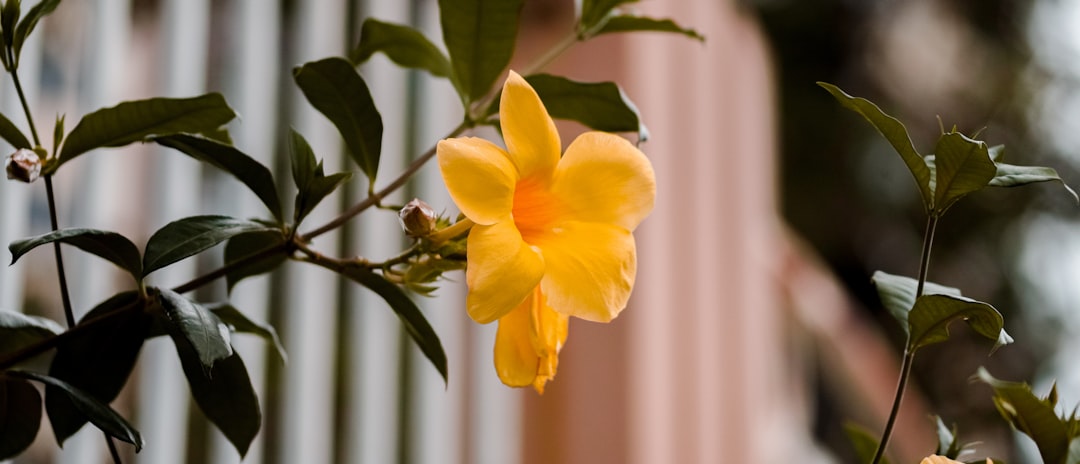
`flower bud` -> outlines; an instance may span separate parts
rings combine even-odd
[[[399,218],[406,234],[412,237],[425,237],[431,234],[436,228],[437,215],[431,206],[419,199],[413,199],[402,208],[399,213]]]
[[[15,179],[29,183],[34,181],[40,176],[42,164],[41,159],[38,154],[31,150],[27,149],[20,149],[8,157],[6,165],[7,175],[8,179]]]

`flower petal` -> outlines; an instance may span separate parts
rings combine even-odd
[[[546,179],[554,169],[558,162],[561,151],[561,142],[554,123],[534,89],[517,73],[510,71],[502,91],[500,103],[500,122],[505,143],[511,159],[517,168],[521,178],[530,178],[536,176]]]
[[[558,355],[566,341],[568,333],[569,317],[554,310],[547,305],[546,298],[538,286],[531,297],[527,298],[526,303],[530,304],[531,321],[531,339],[534,350],[539,357],[539,363],[537,367],[536,377],[533,382],[534,387],[539,394],[543,394],[546,382],[554,378],[557,371],[558,361]]]
[[[608,322],[616,317],[625,307],[634,283],[636,268],[636,254],[634,238],[628,230],[615,225],[583,222],[567,222],[561,224],[541,242],[534,244],[540,248],[546,268],[541,287],[549,306],[560,313],[596,322]]]
[[[437,146],[437,154],[441,173],[451,197],[465,216],[479,224],[489,225],[508,217],[512,208],[514,191],[517,180],[516,169],[506,153],[495,144],[481,138],[470,137],[441,140]]]
[[[499,319],[494,348],[494,362],[497,373],[501,381],[508,386],[521,387],[531,385],[537,376],[537,371],[539,359],[530,340],[530,302],[526,301]]]
[[[466,282],[469,290],[466,300],[468,314],[479,323],[488,323],[503,316],[520,304],[539,283],[544,272],[544,261],[539,254],[523,241],[513,222],[507,221],[488,226],[478,225],[473,227],[468,238]]]
[[[656,188],[654,172],[649,161],[642,152],[624,138],[612,134],[600,132],[587,132],[573,141],[558,164],[552,186],[552,192],[570,207],[570,214],[574,220],[615,224],[631,231],[653,210]]]
[[[919,464],[963,464],[958,461],[953,460],[946,457],[941,456],[937,455],[932,455],[923,459]]]

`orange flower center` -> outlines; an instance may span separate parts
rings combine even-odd
[[[530,179],[523,179],[516,185],[512,210],[513,219],[525,242],[531,244],[536,244],[546,236],[553,232],[563,209],[560,201],[549,191],[547,182]]]

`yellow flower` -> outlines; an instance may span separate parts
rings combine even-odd
[[[963,464],[962,462],[956,461],[942,456],[936,455],[932,455],[923,459],[919,464]],[[993,463],[992,459],[988,458],[986,460],[986,464],[991,464]]]
[[[652,210],[655,194],[655,178],[649,161],[631,142],[610,133],[588,132],[575,139],[560,158],[561,142],[553,122],[532,86],[512,70],[504,85],[500,103],[500,119],[506,150],[481,138],[458,138],[439,141],[437,152],[442,175],[451,196],[464,215],[476,224],[469,233],[466,277],[468,314],[479,323],[499,322],[494,349],[496,370],[503,383],[513,386],[533,386],[541,394],[545,383],[555,375],[559,351],[566,340],[569,316],[605,323],[615,318],[626,306],[636,274],[636,250],[632,231]]]

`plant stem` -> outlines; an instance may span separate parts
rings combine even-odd
[[[66,321],[68,327],[73,327],[75,323],[73,312],[60,246],[60,242],[53,242],[54,253],[63,307]],[[58,230],[58,224],[57,211],[54,192],[51,175],[45,175],[44,180],[46,188],[47,198],[52,231]]]
[[[115,464],[123,464],[121,459],[113,437],[105,433],[104,436],[111,456]]]
[[[365,210],[376,205],[384,198],[402,186],[425,164],[436,154],[437,146],[433,146],[414,161],[394,180],[386,186],[345,211],[327,223],[311,231],[300,235],[298,239],[305,242],[334,229],[340,226],[353,217]],[[469,128],[468,123],[462,122],[444,138],[451,138],[459,135]]]
[[[10,72],[16,90],[30,129],[33,141],[36,146],[41,146],[41,144],[29,107],[27,100],[17,73],[17,69],[12,68]],[[12,55],[10,48],[5,52],[9,53],[9,57]],[[9,62],[13,62],[13,58],[9,58]]]
[[[882,459],[888,442],[898,416],[902,400],[913,362],[915,353],[905,350],[899,379],[891,411],[874,457],[871,463],[878,464]]]
[[[194,279],[172,289],[174,292],[182,294],[196,289],[219,278],[224,276],[232,271],[279,253],[289,254],[293,245],[289,242],[285,242],[257,251],[225,265],[215,270]]]
[[[898,416],[900,407],[915,355],[915,349],[905,348],[900,375],[891,411],[874,457],[870,464],[878,464],[882,459],[896,421]],[[922,295],[928,273],[931,251],[938,221],[940,217],[935,213],[931,213],[928,218],[924,234],[924,238],[920,258],[919,272],[915,296],[917,300]]]

